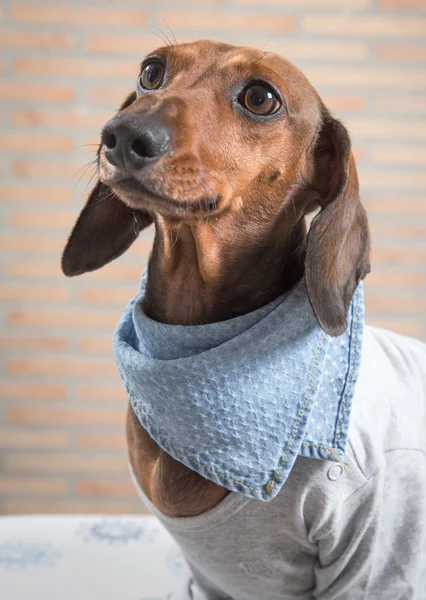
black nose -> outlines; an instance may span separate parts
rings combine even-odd
[[[119,114],[107,123],[102,132],[101,142],[107,159],[113,165],[128,171],[138,170],[146,164],[157,160],[166,153],[170,145],[170,134],[164,125],[152,119],[148,119],[137,115]]]

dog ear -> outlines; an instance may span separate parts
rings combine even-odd
[[[130,209],[120,200],[110,187],[98,181],[91,193],[85,206],[81,212],[71,233],[63,253],[61,263],[64,274],[68,276],[74,276],[98,269],[119,256],[132,244],[141,230],[153,223],[150,215],[143,211]],[[136,93],[134,92],[128,96],[120,107],[119,112],[131,105],[136,98]]]
[[[351,144],[348,132],[340,122],[333,118],[324,109],[324,118],[312,152],[314,171],[312,185],[319,196],[317,200],[321,210],[313,220],[309,231],[305,264],[305,278],[309,298],[318,322],[324,331],[332,336],[338,336],[346,330],[349,307],[357,285],[370,271],[370,236],[367,215],[360,201],[356,166],[351,150]]]
[[[66,276],[74,276],[98,269],[119,256],[133,243],[138,236],[140,231],[152,223],[152,217],[147,212],[129,209],[114,193],[110,188],[99,181],[92,191],[86,204],[79,216],[66,245],[62,257],[62,270]]]

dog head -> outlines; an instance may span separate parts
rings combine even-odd
[[[320,325],[333,336],[345,331],[349,305],[357,284],[369,271],[369,234],[366,214],[360,202],[356,169],[348,133],[342,124],[332,117],[309,82],[296,67],[278,55],[212,42],[202,41],[159,49],[146,57],[141,66],[136,88],[123,103],[117,115],[105,125],[98,153],[99,179],[72,232],[62,258],[63,272],[70,276],[96,269],[123,253],[136,238],[140,230],[149,225],[156,214],[171,220],[211,220],[217,224],[229,211],[240,211],[256,237],[256,230],[285,212],[290,223],[296,223],[315,208],[321,208],[309,230],[305,266],[305,275],[309,297]]]

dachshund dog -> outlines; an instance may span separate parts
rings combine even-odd
[[[98,269],[125,252],[143,229],[154,223],[155,237],[149,265],[143,310],[150,319],[172,325],[196,325],[214,323],[244,315],[273,301],[304,278],[309,300],[320,327],[332,338],[341,335],[347,328],[349,307],[356,288],[369,271],[370,236],[366,213],[359,199],[358,179],[348,131],[331,115],[307,79],[296,67],[278,55],[214,42],[202,41],[162,48],[148,55],[142,63],[136,88],[104,128],[98,154],[99,179],[70,236],[62,258],[62,268],[67,277]],[[201,518],[224,503],[230,491],[198,474],[165,452],[145,430],[129,404],[126,427],[130,463],[141,490],[153,506],[169,519]],[[349,595],[287,593],[284,589],[280,598],[379,598],[373,594],[364,596],[354,587]],[[262,600],[279,596],[235,594],[231,597]],[[232,586],[221,596],[210,591],[208,598],[230,598]],[[319,209],[308,231],[305,216]],[[315,584],[308,578],[305,589],[314,590]],[[391,600],[404,596],[396,594],[379,596]]]

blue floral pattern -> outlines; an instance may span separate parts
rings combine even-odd
[[[137,516],[129,515],[37,515],[31,516],[0,516],[0,600],[27,600],[33,598],[48,600],[91,600],[96,597],[106,600],[173,600],[186,598],[185,592],[188,588],[189,574],[182,555],[173,539],[157,519],[150,515]]]
[[[134,541],[142,541],[152,543],[155,541],[158,530],[135,521],[118,519],[105,519],[87,523],[82,523],[79,528],[78,532],[85,542],[89,542],[96,541],[118,546],[124,545]]]
[[[19,541],[8,541],[4,542],[0,542],[0,568],[15,570],[22,570],[28,567],[51,567],[55,566],[57,558],[61,555],[58,551],[54,550],[50,544],[39,544],[27,543]]]

